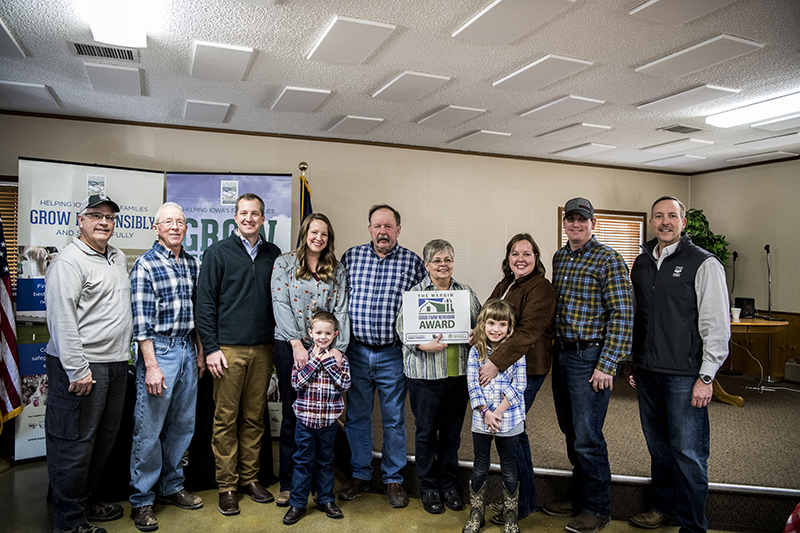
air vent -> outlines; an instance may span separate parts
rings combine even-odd
[[[72,43],[75,51],[78,56],[85,57],[99,58],[132,62],[138,62],[139,59],[138,50],[129,48],[120,48],[77,43]]]
[[[695,133],[696,132],[703,131],[702,129],[683,125],[672,125],[672,126],[661,128],[659,130],[672,132],[676,133],[687,134]]]

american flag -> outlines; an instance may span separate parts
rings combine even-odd
[[[14,316],[11,298],[11,280],[6,251],[5,239],[1,219],[0,222],[0,282],[0,335],[0,432],[4,423],[22,412],[22,390],[19,369],[19,360]]]

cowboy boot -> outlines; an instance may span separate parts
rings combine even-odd
[[[486,481],[477,493],[473,489],[472,483],[470,481],[470,503],[471,507],[469,520],[462,530],[462,533],[478,533],[485,524],[485,505]]]
[[[519,533],[518,519],[519,484],[515,487],[515,491],[511,495],[508,491],[504,483],[503,484],[504,506],[503,515],[505,524],[504,533]]]

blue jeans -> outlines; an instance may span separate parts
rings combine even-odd
[[[333,492],[334,482],[334,445],[337,429],[337,423],[318,429],[313,429],[298,421],[296,425],[295,434],[297,450],[293,458],[295,462],[290,500],[291,507],[307,508],[308,498],[312,487],[317,487],[318,493],[317,498],[320,505],[336,502]]]
[[[420,490],[424,492],[441,490],[446,491],[454,489],[459,469],[458,462],[458,451],[461,441],[461,432],[469,399],[469,395],[466,376],[455,376],[437,380],[415,379],[408,379],[408,389],[411,408],[415,418],[415,458]]]
[[[402,350],[399,344],[378,350],[368,347],[351,339],[347,352],[351,373],[351,389],[347,392],[346,432],[352,453],[351,462],[354,477],[364,480],[371,480],[373,469],[371,465],[373,437],[372,432],[372,414],[376,388],[378,393],[382,419],[383,439],[381,470],[383,483],[402,483],[401,469],[407,464],[405,413],[406,379],[404,375]]]
[[[47,468],[53,493],[53,509],[55,529],[72,529],[87,522],[87,508],[89,495],[96,487],[97,480],[115,442],[123,410],[127,381],[127,361],[110,363],[89,363],[94,384],[89,395],[80,396],[68,391],[69,379],[58,358],[48,354],[46,358],[46,369],[48,380],[48,401],[46,411]]]
[[[565,434],[568,457],[573,467],[569,500],[579,509],[602,518],[610,517],[611,506],[611,476],[606,443],[603,434],[603,427],[611,393],[609,389],[596,392],[589,382],[603,347],[593,346],[583,350],[561,350],[555,347],[552,384],[556,414],[561,431]]]
[[[472,487],[475,492],[479,491],[484,484],[487,477],[490,465],[490,455],[491,443],[494,439],[500,462],[501,472],[504,484],[509,493],[513,493],[516,489],[518,483],[516,460],[515,456],[518,443],[519,435],[507,437],[483,433],[473,432],[474,462],[472,481]]]
[[[275,340],[274,347],[274,364],[278,380],[278,385],[282,407],[282,419],[279,440],[279,479],[281,491],[292,490],[292,482],[294,466],[293,457],[297,449],[297,445],[295,441],[295,428],[298,420],[292,407],[298,395],[291,385],[291,374],[294,363],[292,346],[286,341]]]
[[[182,462],[183,457],[191,442],[195,425],[198,377],[196,350],[191,338],[157,337],[152,340],[157,362],[165,380],[166,388],[162,390],[162,396],[150,395],[146,389],[146,372],[144,358],[140,353],[136,366],[136,399],[132,450],[130,464],[132,493],[130,500],[132,508],[154,505],[155,496],[153,490],[157,485],[158,494],[166,496],[174,494],[183,489],[184,478]]]
[[[663,514],[675,517],[681,526],[680,532],[705,532],[707,527],[705,505],[708,493],[707,461],[709,456],[709,421],[707,407],[695,408],[691,406],[693,389],[697,380],[697,376],[680,376],[649,372],[637,367],[636,376],[640,417],[644,434],[651,457],[651,482],[654,495],[653,508]]]
[[[536,491],[530,445],[527,433],[527,422],[526,431],[519,435],[516,456],[517,473],[520,485],[518,514],[519,518],[523,518],[536,511]],[[527,375],[527,384],[524,395],[525,403],[525,412],[528,413],[546,377],[545,375]]]

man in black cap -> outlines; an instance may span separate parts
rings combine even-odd
[[[48,473],[53,493],[54,533],[105,533],[105,529],[94,526],[88,522],[120,519],[123,513],[121,506],[98,503],[91,492],[115,442],[122,413],[127,380],[127,364],[132,331],[130,288],[124,252],[107,244],[114,231],[119,206],[105,194],[95,194],[83,201],[77,218],[81,236],[75,239],[58,254],[47,269],[45,294],[50,341],[47,346],[46,370],[49,384],[49,399],[46,412],[46,437]]]
[[[627,266],[620,254],[597,240],[593,233],[595,222],[593,205],[586,198],[574,198],[566,203],[562,225],[569,242],[555,253],[553,260],[553,283],[557,294],[552,379],[553,394],[559,425],[565,436],[568,454],[573,470],[568,501],[544,504],[543,511],[554,516],[576,516],[565,528],[572,533],[593,533],[610,523],[611,501],[611,476],[606,444],[602,431],[618,363],[630,350],[633,315],[632,298]]]

